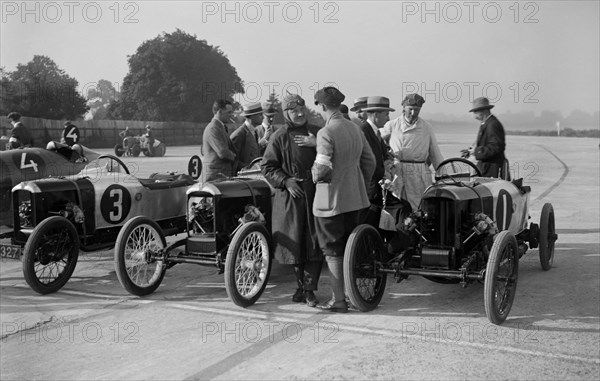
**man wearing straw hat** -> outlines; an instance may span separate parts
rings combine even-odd
[[[268,143],[272,135],[275,130],[273,123],[274,116],[277,114],[277,110],[273,104],[268,102],[263,105],[263,120],[262,124],[257,126],[256,128],[259,140],[260,156],[263,156]]]
[[[260,125],[263,121],[263,109],[261,104],[257,102],[243,105],[243,110],[242,114],[245,118],[244,124],[234,131],[230,137],[238,155],[238,160],[239,162],[238,169],[240,169],[248,166],[252,161],[260,156],[259,141],[256,127]]]
[[[495,116],[489,111],[495,106],[489,104],[489,100],[484,97],[474,99],[472,107],[469,111],[474,113],[475,118],[481,122],[480,127],[474,148],[461,150],[462,157],[467,158],[473,154],[478,161],[477,165],[484,177],[501,177],[509,180],[508,169],[504,167],[505,160],[505,134],[503,126]],[[504,168],[504,173],[501,172]]]
[[[366,113],[362,109],[367,103],[367,98],[369,97],[360,97],[356,99],[355,98],[352,109],[350,107],[350,111],[354,112],[357,114],[357,118],[351,120],[356,123],[360,125],[363,121],[366,121],[367,117]]]
[[[443,160],[434,132],[430,124],[418,117],[425,100],[418,94],[408,94],[402,102],[403,110],[403,115],[386,123],[381,133],[384,140],[389,141],[389,145],[395,157],[399,162],[396,169],[396,173],[400,180],[399,198],[407,200],[410,204],[413,211],[418,209],[423,193],[428,186],[432,184],[432,174],[428,167],[432,164],[435,169]]]

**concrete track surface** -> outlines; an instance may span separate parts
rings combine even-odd
[[[600,375],[600,262],[599,153],[597,139],[507,136],[508,152],[514,177],[523,177],[532,188],[531,221],[538,222],[543,203],[553,203],[558,237],[553,268],[547,272],[541,271],[537,250],[530,250],[520,261],[517,293],[510,315],[502,326],[491,325],[485,316],[482,284],[475,283],[464,289],[457,285],[442,285],[414,276],[396,285],[390,278],[380,307],[369,313],[354,311],[344,315],[327,314],[290,301],[295,288],[290,268],[274,264],[268,288],[256,305],[246,309],[236,307],[227,298],[223,277],[213,268],[182,263],[168,270],[164,281],[155,293],[141,299],[128,294],[120,285],[115,274],[112,250],[81,254],[74,275],[60,292],[44,296],[37,295],[25,285],[20,262],[6,259],[0,265],[0,316],[1,324],[0,379],[96,379],[119,380],[142,379],[550,379],[598,379]],[[166,157],[126,159],[142,177],[152,172],[171,170],[186,171],[189,156],[199,152],[199,147],[168,147]],[[454,156],[475,137],[447,133],[438,135],[444,157]],[[329,298],[329,273],[324,270],[317,296],[323,301]]]

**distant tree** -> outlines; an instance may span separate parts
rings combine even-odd
[[[135,54],[128,57],[129,71],[123,82],[121,100],[111,102],[108,112],[112,116],[121,119],[168,121],[209,121],[212,117],[212,105],[215,99],[223,98],[232,100],[233,93],[244,93],[242,81],[224,53],[217,47],[177,29],[172,34],[164,33],[151,40],[143,42],[138,48]]]
[[[277,112],[273,118],[273,124],[283,124],[284,120],[282,112],[282,106],[281,102],[275,92],[274,92],[269,95],[269,97],[266,101],[266,103],[268,103],[272,105],[277,111]]]
[[[576,128],[587,127],[594,124],[594,120],[593,115],[579,109],[575,109],[565,118],[565,122],[569,127]]]
[[[308,119],[309,123],[319,126],[323,127],[325,124],[325,120],[322,115],[318,112],[308,107],[307,106],[308,114],[309,112]]]
[[[85,98],[80,95],[77,90],[78,84],[77,80],[67,75],[63,70],[59,68],[53,60],[45,56],[35,55],[31,61],[25,65],[19,64],[14,72],[9,72],[2,71],[2,94],[0,108],[1,112],[17,111],[26,116],[54,119],[76,119],[82,116],[88,109]]]
[[[120,93],[115,88],[110,81],[101,78],[95,86],[88,89],[87,94],[88,101],[87,103],[90,108],[90,112],[89,112],[91,119],[97,120],[108,119],[109,117],[109,107],[111,103],[119,99]],[[90,118],[86,115],[88,119]]]

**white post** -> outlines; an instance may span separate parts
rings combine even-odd
[[[556,122],[557,130],[557,136],[560,136],[560,121],[558,121]]]

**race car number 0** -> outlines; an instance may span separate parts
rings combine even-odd
[[[513,211],[512,208],[512,198],[509,192],[503,189],[499,191],[496,208],[496,220],[500,231],[508,229],[512,216]]]
[[[115,224],[123,221],[129,213],[131,208],[131,196],[127,189],[120,185],[113,184],[106,189],[103,194],[100,207],[102,215],[105,221]]]

